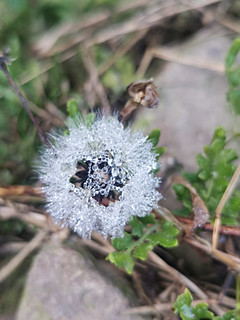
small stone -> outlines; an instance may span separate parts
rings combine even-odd
[[[123,314],[124,311],[131,308],[129,299],[119,288],[112,284],[110,280],[101,275],[89,258],[86,257],[86,252],[83,256],[71,249],[58,245],[46,245],[38,255],[35,260],[29,273],[23,296],[17,313],[16,320],[78,320],[82,319],[87,320],[140,320],[143,318],[136,316]],[[130,297],[134,297],[125,280],[123,280],[118,272],[117,277],[120,287],[124,287],[124,291],[130,293]]]

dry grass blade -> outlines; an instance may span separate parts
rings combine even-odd
[[[174,279],[182,283],[198,296],[201,299],[206,299],[208,298],[206,294],[196,285],[189,279],[178,271],[172,267],[167,264],[166,262],[153,252],[149,252],[148,255],[148,259],[155,264],[155,266],[160,268],[162,271],[162,269],[166,271],[165,272],[169,273]]]
[[[7,201],[6,204],[8,205],[4,206],[0,206],[0,220],[18,219],[31,224],[38,227],[43,228],[45,227],[47,223],[47,219],[44,215],[37,212],[32,212],[28,206],[21,204],[17,204]]]
[[[72,47],[85,41],[84,47],[91,47],[96,44],[102,43],[114,39],[116,39],[130,33],[148,29],[157,25],[163,20],[184,12],[204,7],[215,3],[219,3],[221,0],[209,0],[194,4],[182,4],[177,1],[172,1],[166,5],[166,3],[153,1],[149,2],[147,7],[139,13],[139,12],[125,22],[113,25],[111,27],[101,28],[95,22],[102,24],[110,18],[113,15],[139,7],[147,5],[140,1],[136,1],[136,3],[119,6],[112,12],[104,12],[98,13],[99,16],[94,15],[94,17],[87,17],[85,23],[82,22],[71,27],[68,25],[59,27],[59,30],[54,30],[52,34],[53,39],[46,36],[35,46],[43,56],[47,57],[64,52]],[[64,39],[63,43],[56,46],[54,46],[57,40],[62,39],[59,37],[67,35],[72,37],[68,41]],[[45,44],[47,44],[47,50],[45,50]],[[75,33],[72,36],[71,33]]]
[[[123,13],[130,10],[135,9],[139,9],[148,5],[145,0],[138,0],[137,1],[133,1],[125,3],[124,4],[120,3],[113,11],[109,10],[99,11],[101,12],[96,12],[92,15],[84,17],[79,21],[74,23],[72,22],[68,22],[64,23],[45,34],[38,40],[33,49],[41,56],[45,57],[50,56],[58,52],[60,48],[53,48],[57,41],[63,37],[65,37],[73,33],[78,33],[83,31],[88,28],[99,27],[111,17],[120,13]],[[74,40],[77,43],[82,40],[81,38],[86,36],[81,35],[79,39],[77,36],[78,41]],[[62,46],[61,50],[64,48]],[[69,45],[66,47],[69,48]]]
[[[140,31],[135,33],[125,42],[124,42],[122,46],[118,48],[114,54],[105,61],[104,62],[98,69],[98,74],[101,75],[111,67],[121,56],[125,54],[141,39],[142,39],[148,30],[140,30]]]
[[[220,251],[215,249],[215,250],[212,249],[210,243],[209,244],[206,240],[197,238],[199,240],[198,241],[188,238],[184,238],[184,241],[192,245],[193,246],[202,250],[206,253],[212,256],[212,257],[225,264],[237,271],[239,272],[240,270],[240,259],[236,257],[226,253]]]
[[[172,310],[172,303],[163,303],[159,304],[155,304],[152,306],[144,306],[136,307],[129,309],[128,309],[121,314],[125,315],[131,315],[154,316],[160,314],[165,311],[169,311]],[[214,299],[209,299],[207,300],[194,300],[192,304],[194,306],[199,303],[207,303],[210,305],[215,305],[216,308],[218,304],[218,301]]]
[[[154,306],[144,306],[136,307],[129,309],[128,309],[121,314],[123,315],[135,315],[150,316],[154,316],[165,311],[169,311],[172,310],[172,303],[163,303],[159,304],[155,304]]]
[[[166,208],[159,206],[158,207],[158,208],[153,210],[154,213],[160,216],[164,219],[168,221],[173,222],[179,230],[183,231],[187,231],[184,224],[181,223],[171,212],[171,211]]]
[[[240,227],[230,226],[221,226],[219,232],[224,235],[229,235],[233,236],[240,237]],[[192,219],[189,219],[178,215],[177,220],[175,216],[175,218],[180,224],[184,229],[188,229],[188,225],[192,225]],[[201,227],[205,230],[209,231],[213,231],[213,225],[210,223],[206,223]],[[170,220],[170,219],[168,220],[173,221],[175,220]],[[178,226],[177,223],[176,225]]]
[[[128,20],[127,22],[115,25],[110,28],[103,29],[87,41],[85,45],[88,47],[111,40],[129,33],[150,28],[157,25],[164,19],[169,18],[180,13],[196,9],[220,2],[220,0],[211,0],[207,1],[203,1],[194,5],[190,6],[180,5],[178,1],[174,2],[171,6],[164,6],[162,3],[155,7],[153,13],[151,9],[147,12],[142,12],[141,15]]]
[[[214,71],[220,73],[224,73],[225,69],[224,64],[221,64],[214,61],[213,60],[199,59],[195,57],[191,57],[187,55],[182,53],[177,49],[171,49],[164,47],[156,47],[152,48],[148,48],[146,52],[137,71],[137,75],[141,77],[144,75],[149,65],[153,58],[157,58],[185,65],[203,69]]]
[[[154,263],[156,267],[158,267],[171,275],[175,280],[180,282],[184,284],[186,287],[190,289],[190,291],[194,293],[198,298],[203,299],[206,301],[208,297],[199,287],[188,278],[177,270],[168,265],[166,262],[153,252],[149,252],[148,257],[149,261],[153,262]],[[220,315],[224,312],[217,306],[217,308],[215,305],[211,305],[212,310],[218,315]]]
[[[224,193],[218,206],[216,209],[214,226],[213,230],[212,243],[212,248],[213,250],[217,249],[218,240],[219,236],[219,233],[221,225],[221,213],[223,208],[231,194],[237,183],[240,175],[240,164],[239,164],[231,180],[230,181],[228,186]]]
[[[83,50],[83,52],[82,56],[84,64],[89,74],[88,96],[89,98],[90,106],[94,106],[94,102],[91,97],[95,91],[101,103],[103,115],[109,115],[111,112],[111,107],[109,103],[108,99],[103,86],[100,80],[99,80],[97,67],[95,65],[91,56],[91,54],[90,50],[86,49],[87,50]]]
[[[17,254],[16,255],[11,261],[0,270],[0,282],[1,282],[9,276],[23,261],[30,253],[40,246],[42,242],[47,234],[47,231],[39,230],[35,237]]]
[[[0,197],[4,198],[10,196],[14,196],[19,195],[17,196],[24,195],[28,195],[41,196],[42,194],[40,188],[38,188],[30,186],[14,185],[15,186],[4,187],[0,187]]]

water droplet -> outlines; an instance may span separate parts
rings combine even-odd
[[[92,162],[95,163],[97,163],[98,159],[96,156],[93,156],[92,158]]]
[[[102,170],[102,171],[104,174],[108,173],[108,167],[104,167]]]
[[[136,205],[134,204],[132,204],[131,207],[135,212],[136,209]]]
[[[108,165],[111,166],[112,166],[113,162],[113,159],[111,157],[108,161]]]
[[[95,163],[92,167],[92,168],[94,171],[98,169],[97,163],[96,165]]]

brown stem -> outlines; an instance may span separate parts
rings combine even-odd
[[[30,109],[26,100],[16,84],[10,75],[6,67],[6,65],[5,63],[1,61],[0,64],[0,68],[3,72],[6,77],[12,86],[19,98],[24,107],[32,121],[37,130],[37,131],[42,142],[46,144],[47,146],[51,147],[51,146],[47,138],[39,126],[34,117]]]

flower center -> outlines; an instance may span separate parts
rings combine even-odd
[[[122,161],[113,156],[109,151],[104,151],[106,152],[98,156],[89,156],[85,159],[78,161],[76,167],[76,173],[70,178],[70,182],[74,184],[77,189],[81,188],[87,190],[92,198],[94,199],[104,206],[108,206],[110,202],[114,202],[121,199],[122,190],[125,185],[130,178],[130,175],[127,169],[123,166]]]

